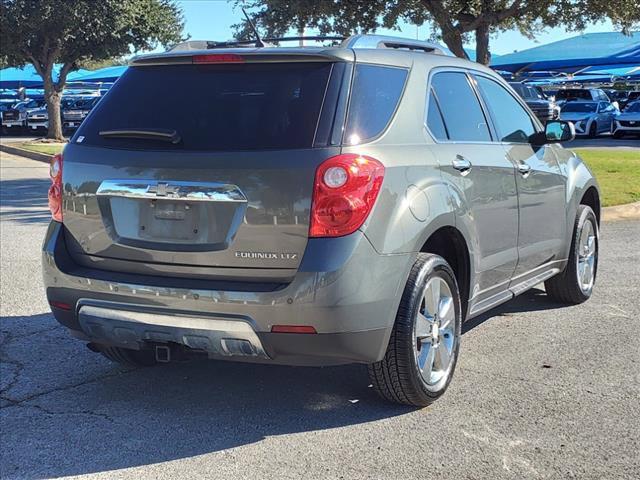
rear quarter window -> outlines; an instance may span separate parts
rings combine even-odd
[[[375,65],[357,64],[355,70],[345,132],[345,143],[350,145],[364,143],[375,138],[384,131],[392,118],[402,94],[408,73],[408,69]]]

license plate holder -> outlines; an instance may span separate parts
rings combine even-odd
[[[163,200],[154,200],[148,201],[140,200],[140,222],[138,236],[145,240],[168,241],[172,240],[181,241],[195,241],[202,235],[198,224],[199,214],[199,205],[193,205],[186,202]]]

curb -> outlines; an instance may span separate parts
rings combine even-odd
[[[604,207],[602,210],[602,221],[614,221],[625,220],[640,219],[640,202],[635,202],[633,203],[608,207]]]
[[[34,160],[44,162],[48,164],[50,163],[52,155],[36,152],[31,151],[16,147],[4,144],[0,144],[0,151],[28,158]]]

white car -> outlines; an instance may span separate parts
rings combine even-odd
[[[564,104],[561,110],[560,119],[574,123],[576,135],[587,136],[593,138],[602,133],[609,133],[613,127],[614,120],[619,112],[612,103],[608,102],[578,101],[572,101]]]
[[[640,101],[635,101],[635,102],[628,104],[624,111],[615,118],[612,129],[612,133],[615,138],[620,138],[627,134],[634,134],[640,137]]]

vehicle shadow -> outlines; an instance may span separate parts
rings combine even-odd
[[[5,221],[12,221],[20,223],[45,223],[51,220],[51,216],[48,207],[48,199],[47,194],[50,183],[49,179],[21,179],[17,180],[2,180],[0,183],[0,204],[3,208],[0,212],[0,218]]]
[[[370,389],[365,366],[359,365],[319,368],[301,368],[202,360],[138,369],[119,367],[87,349],[82,343],[71,339],[62,328],[55,328],[51,314],[3,318],[3,330],[7,337],[0,352],[2,364],[7,367],[0,416],[3,432],[0,452],[1,478],[48,478],[109,471],[187,458],[259,442],[273,436],[329,429],[377,421],[408,413],[416,409],[385,403]],[[22,324],[31,324],[30,330],[12,336],[10,331]]]
[[[378,398],[369,384],[365,367],[361,365],[319,368],[302,368],[216,361],[194,361],[141,369],[119,367],[91,352],[80,342],[69,339],[63,328],[58,327],[50,314],[3,318],[2,363],[20,366],[3,385],[1,415],[3,438],[0,453],[3,478],[45,478],[103,472],[182,459],[259,442],[273,436],[330,429],[382,420],[409,413],[416,409],[386,403]],[[533,290],[506,304],[468,322],[464,327],[466,332],[498,315],[559,307],[545,299],[543,290]],[[18,330],[28,324],[28,330]]]

